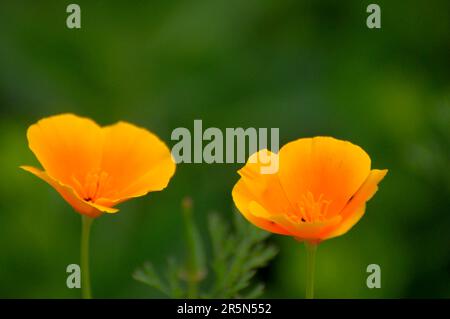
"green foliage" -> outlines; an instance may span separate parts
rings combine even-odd
[[[152,264],[148,262],[134,272],[133,278],[152,287],[172,298],[194,297],[207,298],[257,298],[263,293],[264,285],[260,283],[254,283],[253,279],[258,269],[264,267],[276,255],[277,250],[273,245],[267,244],[266,240],[271,234],[257,228],[243,219],[238,212],[234,214],[233,230],[218,214],[212,213],[209,217],[209,232],[212,249],[212,260],[209,266],[212,279],[206,276],[207,270],[193,270],[204,275],[196,276],[197,280],[195,284],[202,286],[198,294],[192,295],[192,283],[189,279],[189,262],[185,263],[186,267],[182,267],[173,259],[169,260],[167,270],[163,276],[157,273]],[[206,245],[197,245],[200,250]],[[188,223],[192,223],[192,218]],[[203,256],[203,251],[199,252]]]

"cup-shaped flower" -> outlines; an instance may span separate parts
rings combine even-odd
[[[42,119],[28,128],[27,135],[29,146],[45,170],[27,166],[20,167],[44,180],[54,188],[78,213],[92,217],[97,217],[104,213],[114,213],[118,211],[116,205],[129,199],[145,195],[149,192],[163,190],[175,172],[175,163],[167,146],[156,136],[147,130],[125,122],[119,122],[113,125],[102,127],[89,119],[70,114],[62,114]]]
[[[283,146],[277,154],[262,150],[252,155],[245,166],[238,172],[241,177],[233,189],[232,194],[235,204],[244,217],[255,225],[270,232],[291,236],[299,240],[315,243],[344,234],[354,226],[364,214],[367,201],[374,195],[378,188],[378,183],[386,176],[387,170],[371,169],[371,159],[363,149],[349,142],[329,137],[300,138]],[[279,161],[279,170],[273,174],[261,174],[261,167],[266,164],[259,159],[260,152],[268,152]]]

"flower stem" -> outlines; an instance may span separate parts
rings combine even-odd
[[[317,245],[316,243],[307,242],[306,240],[305,244],[307,252],[306,263],[307,261],[306,270],[306,299],[313,299],[314,295],[314,280],[315,264]]]
[[[90,280],[89,263],[89,245],[90,231],[93,220],[94,219],[85,215],[82,215],[82,221],[81,244],[81,275],[82,297],[84,299],[92,299]]]

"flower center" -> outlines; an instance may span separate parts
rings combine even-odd
[[[323,221],[326,219],[327,211],[331,201],[325,200],[323,194],[320,194],[316,200],[313,194],[309,191],[305,194],[303,194],[297,204],[298,211],[297,212],[297,218],[296,218],[298,222],[310,222]]]
[[[102,193],[105,189],[105,185],[107,185],[110,179],[109,174],[104,171],[99,170],[95,170],[88,173],[85,177],[83,183],[80,183],[80,181],[74,177],[74,179],[78,187],[79,194],[85,201],[94,202],[99,198],[100,198]]]

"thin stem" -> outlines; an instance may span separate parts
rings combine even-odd
[[[85,215],[82,215],[82,221],[81,244],[81,275],[82,297],[84,299],[92,299],[90,280],[89,261],[89,245],[90,231],[93,220],[94,219]]]
[[[313,299],[314,295],[314,282],[315,262],[316,256],[317,244],[308,242],[305,242],[305,244],[307,252],[306,263],[307,261],[306,270],[306,299]]]

